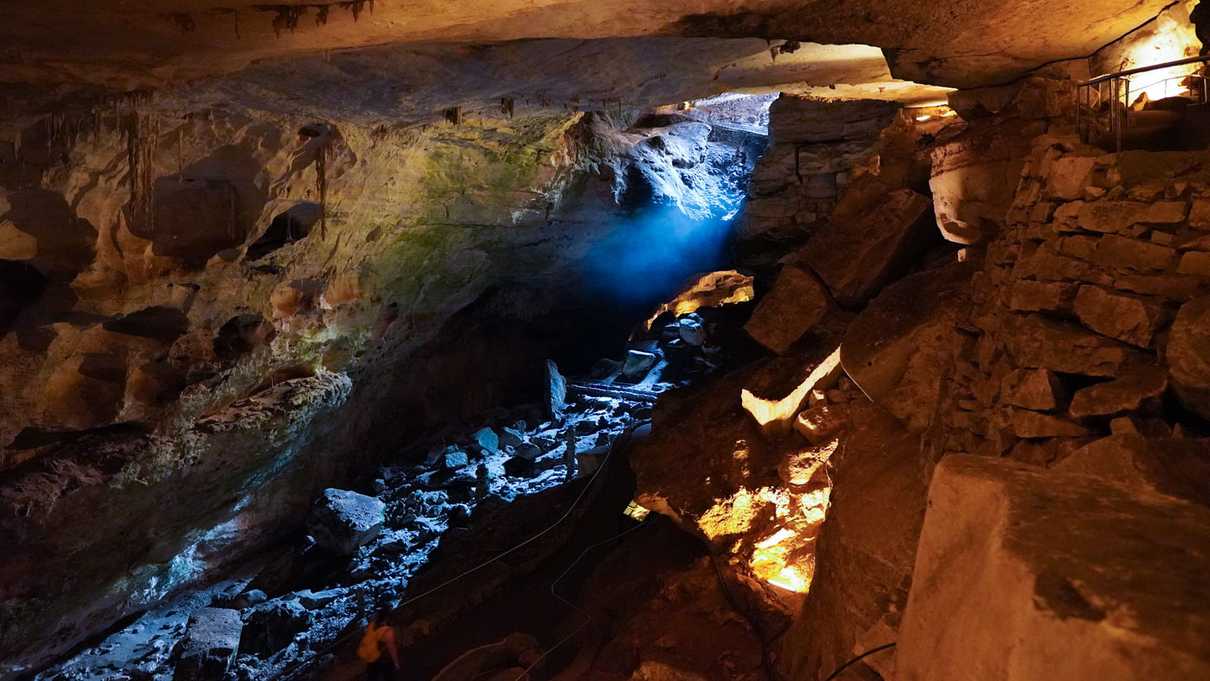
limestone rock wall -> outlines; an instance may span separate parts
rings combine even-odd
[[[1199,332],[1173,319],[1198,319],[1198,303],[1210,283],[1204,268],[1206,177],[1201,168],[1205,153],[1127,152],[1116,156],[1081,146],[1068,137],[1038,137],[1019,185],[1004,236],[989,246],[986,264],[973,289],[982,302],[972,321],[977,329],[971,354],[959,365],[944,450],[1004,455],[1043,465],[1053,464],[1100,437],[1122,429],[1165,440],[1192,437],[1201,432],[1205,406],[1198,391],[1202,378]]]
[[[41,662],[96,631],[298,527],[302,513],[321,487],[340,483],[427,430],[518,395],[517,379],[534,358],[521,352],[494,358],[493,372],[479,372],[493,329],[464,314],[462,337],[443,332],[446,322],[492,291],[519,290],[492,314],[525,321],[552,313],[574,288],[551,283],[573,280],[586,254],[620,228],[617,186],[622,178],[696,206],[728,160],[708,139],[708,126],[692,122],[692,136],[661,129],[627,137],[585,114],[547,110],[414,127],[297,115],[242,105],[192,109],[188,93],[162,92],[153,97],[64,106],[55,115],[7,118],[18,142],[0,167],[0,479],[0,538],[15,549],[0,557],[0,656],[9,664],[0,677]],[[658,164],[630,174],[640,142]],[[532,337],[514,342],[540,357],[546,346]],[[411,365],[420,352],[429,360],[423,372]],[[477,380],[475,390],[447,383]],[[686,147],[658,154],[659,144]]]

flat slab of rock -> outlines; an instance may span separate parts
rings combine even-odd
[[[1160,306],[1135,296],[1111,292],[1095,286],[1081,286],[1074,300],[1074,310],[1076,315],[1085,326],[1104,335],[1144,348],[1149,346],[1154,335],[1167,316]]]
[[[1159,367],[1143,366],[1128,371],[1118,378],[1109,382],[1096,384],[1077,391],[1073,397],[1069,409],[1070,414],[1077,418],[1110,415],[1138,410],[1145,400],[1159,397],[1167,388],[1168,382],[1165,370]]]
[[[321,547],[343,555],[352,555],[362,546],[373,540],[381,530],[385,521],[385,505],[381,500],[352,491],[329,488],[324,490],[308,518],[308,531]]]
[[[898,636],[895,678],[899,681],[967,681],[973,677],[1006,681],[1035,681],[1039,679],[1145,679],[1192,680],[1210,678],[1210,580],[1210,509],[1139,489],[1106,483],[1093,477],[1039,470],[1002,459],[957,455],[941,460],[930,485],[928,509],[916,556],[910,596]]]
[[[814,276],[793,265],[787,265],[781,270],[772,288],[762,299],[745,326],[746,332],[754,339],[773,352],[779,354],[786,352],[796,341],[821,321],[827,312],[829,304],[827,292]]]
[[[238,652],[243,624],[238,611],[224,608],[203,608],[191,614],[186,629],[185,636],[178,644],[174,654],[177,658],[173,675],[173,681],[212,681],[224,679],[231,664]]]
[[[1048,369],[1053,371],[1094,376],[1116,376],[1131,355],[1129,350],[1117,342],[1089,332],[1077,326],[1032,315],[1014,319],[1007,331],[1006,343],[1009,351],[1021,366]]]
[[[856,306],[866,301],[905,267],[933,240],[940,239],[933,222],[932,204],[926,197],[905,188],[885,195],[863,215],[854,221],[826,226],[810,240],[799,254],[823,280],[837,302],[846,307]]]

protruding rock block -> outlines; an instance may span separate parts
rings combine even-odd
[[[544,405],[547,417],[556,420],[561,420],[566,400],[567,388],[566,381],[553,360],[546,360],[545,365],[546,392]]]
[[[916,557],[910,597],[898,635],[895,678],[901,681],[952,681],[982,678],[1003,681],[1035,681],[1039,679],[1129,679],[1160,678],[1183,681],[1210,678],[1210,583],[1210,509],[1133,487],[1115,485],[1094,477],[1039,470],[1001,459],[957,455],[944,458],[935,470]]]
[[[1077,391],[1073,397],[1069,410],[1070,414],[1077,418],[1104,416],[1134,411],[1140,408],[1145,400],[1160,397],[1168,386],[1167,374],[1163,368],[1150,366],[1142,366],[1125,373],[1115,380],[1090,386]]]
[[[1185,303],[1179,311],[1171,328],[1166,357],[1169,364],[1171,377],[1177,393],[1187,407],[1206,418],[1210,418],[1210,296],[1204,296]]]
[[[1031,411],[1024,409],[1012,409],[1011,420],[1013,432],[1017,437],[1029,439],[1036,438],[1065,437],[1079,437],[1088,434],[1088,430],[1080,425],[1054,415]]]
[[[219,608],[202,608],[192,614],[189,619],[184,637],[173,652],[176,660],[172,681],[209,681],[226,678],[226,674],[239,649],[243,624],[237,610]]]
[[[292,600],[274,600],[257,606],[248,617],[241,638],[241,648],[246,652],[269,656],[284,648],[291,643],[296,635],[306,629],[310,622],[310,614],[298,599]]]
[[[1021,366],[1048,369],[1059,372],[1081,374],[1092,376],[1116,376],[1131,354],[1127,348],[1116,342],[1086,331],[1076,326],[1032,315],[1015,318],[1006,330],[1006,343],[1009,351]]]
[[[658,361],[658,356],[653,353],[645,351],[630,349],[621,370],[620,378],[623,382],[638,383],[643,380]]]
[[[308,519],[308,531],[320,546],[343,555],[352,555],[362,546],[373,540],[381,530],[385,521],[385,504],[378,499],[347,490],[329,488],[324,490]]]
[[[1101,334],[1144,348],[1148,347],[1157,330],[1167,317],[1163,308],[1149,301],[1134,296],[1117,293],[1093,286],[1081,286],[1074,301],[1074,312],[1084,325]]]
[[[812,238],[801,252],[802,257],[823,280],[836,300],[843,306],[856,306],[867,300],[904,268],[936,235],[932,219],[931,204],[927,198],[905,188],[885,195],[859,219],[850,223],[828,225]]]
[[[779,354],[786,352],[796,341],[821,321],[827,312],[829,304],[827,293],[814,276],[793,265],[787,265],[781,270],[773,287],[763,298],[744,328],[751,337],[773,352]]]
[[[946,370],[963,343],[955,325],[968,303],[966,284],[972,269],[965,263],[912,275],[886,289],[848,327],[841,348],[841,360],[845,371],[869,398],[916,430],[923,430],[931,421],[939,403]]]
[[[1136,489],[1151,489],[1171,496],[1183,498],[1204,505],[1210,505],[1210,460],[1205,455],[1206,442],[1173,437],[1147,438],[1131,426],[1120,424],[1112,435],[1095,441],[1079,449],[1055,465],[1054,470],[1069,473],[1094,476],[1108,483],[1130,486]]]
[[[1018,369],[1006,375],[1002,381],[1001,388],[1004,402],[1010,405],[1036,411],[1047,411],[1057,409],[1064,398],[1064,390],[1054,373],[1045,369]]]

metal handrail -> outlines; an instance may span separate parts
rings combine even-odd
[[[1077,86],[1084,87],[1092,85],[1115,78],[1119,78],[1149,71],[1157,70],[1201,62],[1210,62],[1210,54],[1182,58],[1182,59],[1150,66],[1139,67],[1101,75],[1086,81],[1079,82]]]
[[[1075,120],[1077,130],[1083,141],[1087,141],[1081,115],[1086,107],[1091,112],[1095,112],[1090,99],[1093,86],[1097,91],[1098,106],[1107,101],[1103,93],[1103,84],[1109,84],[1111,91],[1108,107],[1109,111],[1111,133],[1115,140],[1116,151],[1121,153],[1126,129],[1129,125],[1129,113],[1132,85],[1128,76],[1192,64],[1210,62],[1210,53],[1153,65],[1122,70],[1114,73],[1104,74],[1088,80],[1077,82],[1075,88]],[[1180,77],[1200,77],[1203,83],[1202,92],[1203,103],[1207,101],[1206,80],[1203,74],[1188,74]]]

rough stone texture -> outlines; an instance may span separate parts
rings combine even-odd
[[[1115,376],[1130,355],[1126,348],[1115,342],[1085,331],[1079,327],[1052,320],[1034,316],[1027,316],[1012,320],[1006,341],[1009,351],[1022,366],[1043,368],[1066,373],[1075,373],[1093,376]]]
[[[959,264],[912,275],[889,287],[864,310],[849,326],[841,347],[841,360],[845,371],[870,399],[918,431],[926,428],[934,419],[948,365],[962,344],[955,327],[955,320],[962,316],[966,305],[965,287],[972,270],[969,265]]]
[[[1148,347],[1157,329],[1167,319],[1164,310],[1158,305],[1137,297],[1108,292],[1101,288],[1093,286],[1081,286],[1074,302],[1075,314],[1084,325],[1104,335],[1141,347]]]
[[[1096,384],[1076,391],[1071,401],[1069,412],[1073,417],[1082,418],[1093,416],[1104,416],[1139,410],[1145,401],[1160,397],[1168,387],[1167,372],[1161,367],[1143,366],[1129,370],[1119,377],[1109,382]]]
[[[892,71],[897,78],[965,87],[1009,82],[1040,64],[1090,53],[1156,15],[1164,2],[1075,2],[1058,6],[1033,0],[1003,6],[963,3],[944,10],[916,3],[867,0],[841,5],[815,0],[737,4],[734,0],[653,4],[622,1],[531,4],[509,0],[471,9],[459,6],[423,7],[383,4],[371,8],[364,3],[339,5],[317,22],[314,8],[295,15],[247,0],[159,3],[149,7],[106,0],[84,8],[63,0],[39,7],[16,6],[0,39],[23,54],[1,72],[7,81],[26,79],[86,80],[138,87],[172,78],[189,79],[237,70],[252,61],[378,45],[394,48],[432,42],[434,35],[454,46],[518,42],[525,38],[608,38],[661,35],[781,38],[792,36],[827,44],[857,43],[888,48]],[[804,51],[801,63],[838,61],[802,48],[778,55],[777,62],[791,62]],[[50,35],[71,37],[60,46],[47,45]],[[854,78],[840,76],[829,82],[852,83]],[[233,10],[238,12],[239,30],[235,30]],[[36,24],[41,31],[18,30]],[[1036,20],[1049,11],[1047,22]]]
[[[207,681],[224,678],[239,649],[243,624],[238,611],[218,608],[202,608],[190,616],[185,635],[174,652],[177,658],[172,681]]]
[[[1173,437],[1146,437],[1135,431],[1124,429],[1076,450],[1053,467],[1056,471],[1097,477],[1104,483],[1128,486],[1137,489],[1149,489],[1210,507],[1210,460],[1205,453],[1205,440],[1199,441]]]
[[[308,520],[308,531],[320,546],[339,554],[350,555],[372,540],[382,528],[384,521],[385,504],[381,500],[351,491],[329,488],[324,490]]]
[[[908,262],[927,245],[932,223],[929,200],[919,194],[905,189],[893,192],[879,199],[869,211],[853,222],[829,225],[811,239],[802,251],[802,257],[823,280],[839,304],[846,306],[856,306],[867,300],[904,268]]]
[[[792,265],[787,265],[781,270],[773,287],[761,300],[745,327],[749,335],[775,353],[784,353],[795,342],[822,320],[829,307],[827,293],[812,274]]]
[[[1206,418],[1210,418],[1210,297],[1201,297],[1184,304],[1177,315],[1172,327],[1166,354],[1166,358],[1170,367],[1171,377],[1177,393],[1186,406]]]
[[[877,645],[894,640],[912,580],[913,559],[924,514],[928,472],[919,455],[921,440],[888,414],[867,404],[853,413],[853,422],[861,424],[831,461],[834,495],[823,527],[816,557],[815,581],[800,614],[782,642],[781,661],[784,672],[792,679],[822,679],[854,656]]]
[[[259,605],[247,616],[240,642],[241,650],[266,657],[284,648],[292,642],[296,634],[305,630],[310,620],[310,612],[297,600],[275,600]]]
[[[823,444],[836,435],[846,425],[848,418],[847,410],[821,403],[815,406],[800,412],[796,418],[794,426],[796,431],[809,442],[813,444]]]
[[[979,457],[949,456],[938,465],[929,492],[929,507],[916,556],[911,594],[899,633],[895,677],[907,681],[966,679],[973,669],[982,677],[1009,681],[1045,678],[1132,679],[1154,677],[1194,680],[1210,674],[1210,657],[1202,644],[1210,635],[1210,618],[1205,609],[1210,593],[1204,574],[1210,569],[1210,509],[1085,476],[1038,471],[1010,462]]]
[[[1016,182],[1021,172],[1029,141],[1040,129],[1035,122],[1009,119],[998,120],[993,124],[976,124],[933,150],[929,187],[932,193],[936,223],[943,237],[950,242],[969,245],[995,236],[1003,226],[1008,209],[1013,200]]]
[[[1065,397],[1064,390],[1054,373],[1045,369],[1017,369],[1004,377],[1001,389],[1004,402],[1010,405],[1036,411],[1048,411],[1061,407]]]
[[[1013,283],[1009,305],[1010,309],[1017,311],[1042,311],[1055,312],[1069,309],[1074,301],[1077,290],[1075,285],[1056,282],[1044,282],[1024,280]]]

